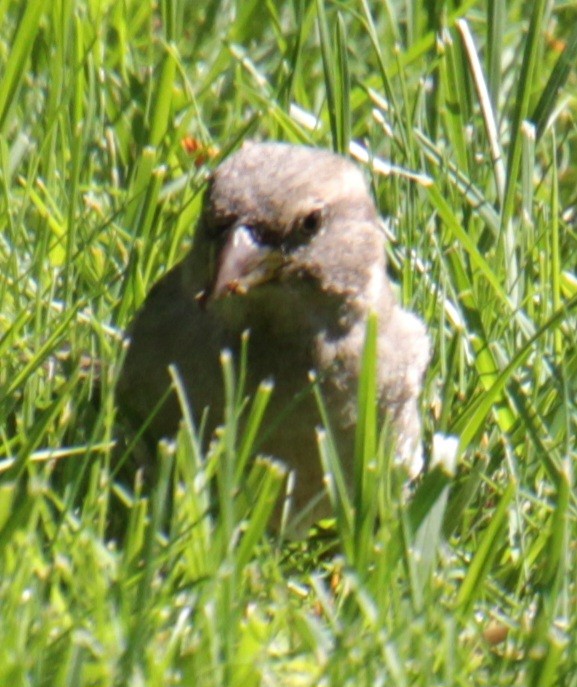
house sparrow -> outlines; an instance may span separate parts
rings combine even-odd
[[[252,393],[265,378],[274,381],[274,392],[267,412],[269,420],[290,409],[259,449],[284,461],[296,474],[293,507],[297,514],[323,492],[323,477],[317,449],[315,429],[321,422],[311,390],[294,402],[295,396],[307,388],[309,371],[317,371],[347,476],[352,476],[357,387],[367,316],[372,310],[378,314],[378,387],[381,415],[388,414],[396,437],[396,455],[414,475],[421,467],[420,423],[418,403],[423,374],[430,357],[430,343],[422,321],[399,306],[387,278],[383,241],[378,216],[361,171],[350,160],[327,151],[278,143],[247,143],[212,173],[190,253],[153,287],[131,328],[131,341],[119,379],[117,396],[122,413],[136,424],[146,421],[171,383],[167,367],[174,363],[183,381],[192,411],[197,420],[208,406],[209,429],[222,422],[223,388],[220,354],[224,348],[238,354],[242,332],[249,330],[247,391]],[[151,420],[147,433],[155,440],[175,433],[182,412],[173,393]],[[308,522],[328,512],[322,499],[311,511]]]

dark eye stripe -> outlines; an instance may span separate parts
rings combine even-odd
[[[265,226],[260,225],[256,225],[251,228],[253,235],[260,244],[272,247],[279,247],[283,245],[284,239],[281,233],[272,230]]]
[[[256,242],[264,246],[280,249],[284,252],[289,252],[305,244],[318,232],[322,225],[324,213],[322,208],[316,208],[295,219],[288,233],[284,233],[280,230],[275,230],[264,224],[246,222],[245,226],[249,228]],[[230,215],[207,225],[206,232],[210,239],[222,242],[228,232],[236,226],[239,221],[237,216]]]

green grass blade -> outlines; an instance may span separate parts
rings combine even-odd
[[[558,59],[553,69],[537,103],[529,118],[536,126],[538,140],[543,135],[551,115],[556,105],[558,96],[560,89],[565,86],[577,59],[577,25],[573,24],[571,31],[565,42]]]
[[[24,7],[16,29],[10,52],[10,56],[0,81],[0,132],[5,130],[10,112],[17,100],[18,91],[26,72],[26,66],[35,43],[36,35],[46,7],[42,0],[30,0]]]
[[[457,595],[456,606],[460,613],[465,616],[469,614],[474,603],[481,594],[483,589],[483,582],[488,575],[492,564],[502,544],[503,533],[506,525],[506,519],[509,506],[516,492],[517,486],[513,480],[510,480],[502,495],[489,524],[480,541],[476,551],[468,567],[467,572]]]
[[[515,199],[522,148],[521,131],[522,123],[529,115],[529,109],[534,73],[542,39],[543,18],[547,3],[546,0],[537,0],[533,3],[530,22],[527,34],[527,40],[524,47],[522,63],[517,84],[517,91],[515,95],[515,107],[511,122],[511,129],[509,151],[507,163],[507,183],[502,210],[501,227],[506,231],[514,212]]]

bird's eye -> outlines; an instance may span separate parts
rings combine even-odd
[[[310,236],[316,233],[319,229],[321,225],[322,221],[322,210],[318,208],[308,213],[308,214],[303,217],[300,224],[300,228],[303,234]]]

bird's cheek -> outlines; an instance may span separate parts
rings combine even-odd
[[[319,284],[323,282],[323,270],[319,262],[311,258],[311,256],[296,252],[287,259],[282,272],[282,280],[286,282],[300,282],[315,283]]]

